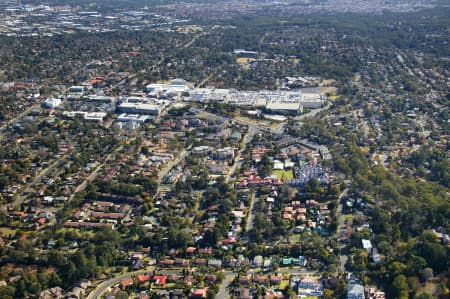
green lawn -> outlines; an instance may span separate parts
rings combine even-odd
[[[289,241],[294,242],[299,240],[300,236],[300,234],[297,234],[295,233],[289,236]]]
[[[345,221],[346,219],[347,221],[353,218],[353,215],[351,214],[344,214]]]
[[[273,174],[277,176],[277,178],[281,180],[286,181],[290,180],[294,178],[293,173],[293,171],[291,170],[283,171],[285,170],[275,170]]]
[[[280,284],[278,288],[278,289],[283,290],[289,285],[289,279],[283,279]]]

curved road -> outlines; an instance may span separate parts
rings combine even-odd
[[[295,120],[300,121],[306,118],[313,117],[319,113],[325,110],[327,110],[331,107],[332,103],[328,102],[325,106],[320,108],[314,109],[311,110],[311,111],[301,115],[294,117]]]
[[[98,285],[86,298],[89,299],[97,299],[101,298],[108,289],[117,284],[123,279],[136,276],[137,275],[142,275],[147,273],[153,271],[153,269],[151,270],[140,270],[138,271],[125,273],[118,276],[109,280],[103,282]]]

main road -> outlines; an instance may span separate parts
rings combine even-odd
[[[28,114],[34,109],[40,108],[41,102],[38,102],[25,109],[25,110],[21,112],[13,118],[9,120],[8,120],[1,126],[0,127],[0,131],[3,132],[4,132],[4,128],[5,130],[7,126],[16,122]]]
[[[250,125],[247,133],[243,138],[242,142],[242,146],[235,157],[233,165],[230,168],[229,173],[226,177],[225,181],[228,183],[233,175],[235,174],[236,170],[240,169],[243,163],[241,159],[241,155],[242,151],[244,151],[247,146],[252,140],[255,134],[258,130],[257,126],[253,125]]]
[[[84,191],[87,186],[87,184],[93,181],[97,178],[100,173],[100,172],[105,165],[106,164],[114,159],[115,159],[116,153],[118,153],[123,149],[124,145],[124,143],[107,155],[106,159],[101,164],[96,167],[96,169],[89,174],[75,189],[71,196],[70,196],[69,200],[72,200],[76,193],[78,193],[82,191]],[[136,137],[133,137],[126,141],[125,144],[128,144],[136,139]]]
[[[334,238],[338,239],[342,238],[341,236],[343,232],[342,231],[344,227],[345,223],[345,217],[342,212],[343,210],[343,204],[342,200],[347,194],[349,189],[347,188],[342,191],[343,192],[339,195],[338,202],[338,206],[337,210],[336,217],[338,220],[338,227],[334,236]],[[346,254],[343,254],[343,247],[339,240],[340,252],[340,269],[344,274],[345,270],[345,264],[347,263],[348,257]]]
[[[254,210],[255,205],[258,201],[259,200],[256,196],[254,191],[252,191],[250,197],[250,204],[247,222],[246,225],[246,232],[248,236],[248,240],[250,240],[250,232],[253,228],[253,226],[255,215],[255,208]]]
[[[76,194],[82,191],[84,191],[87,186],[87,184],[95,180],[97,177],[100,171],[104,165],[106,163],[102,163],[90,174],[85,178],[81,184],[76,187],[74,191],[71,195],[69,199],[70,200],[72,200],[75,195]]]
[[[41,171],[33,180],[33,181],[29,183],[22,187],[21,192],[17,199],[10,203],[2,206],[1,208],[4,209],[13,208],[17,206],[19,206],[24,202],[28,195],[28,193],[34,191],[33,187],[37,185],[42,179],[42,178],[46,176],[52,172],[56,169],[62,166],[66,162],[67,154],[54,162],[46,168]]]
[[[168,162],[168,164],[162,169],[158,172],[158,182],[157,180],[158,185],[156,193],[157,194],[159,193],[161,184],[164,177],[168,174],[171,169],[183,160],[186,156],[190,154],[190,151],[187,149],[183,149],[178,155],[176,158]]]

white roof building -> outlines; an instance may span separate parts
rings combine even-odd
[[[274,163],[273,168],[275,170],[283,170],[284,168],[284,163],[278,160],[274,160],[273,165]]]
[[[130,114],[124,114],[126,113],[119,115],[116,120],[119,122],[130,122],[145,123],[148,119],[149,121],[150,117],[146,115]]]
[[[181,93],[189,91],[190,88],[188,87],[187,82],[183,79],[178,78],[173,80],[172,80],[170,84],[164,84],[156,83],[150,84],[145,87],[145,90],[153,95],[157,95],[164,92],[171,93]]]
[[[323,97],[319,94],[315,93],[302,93],[301,97],[300,102],[304,107],[309,108],[318,108],[322,107],[325,101]]]
[[[107,113],[103,112],[94,112],[76,111],[65,111],[64,110],[63,115],[69,118],[79,117],[81,116],[84,120],[93,121],[97,121],[101,122],[106,117]]]
[[[53,109],[57,107],[62,103],[61,99],[53,98],[49,98],[44,101],[44,105],[46,108]]]
[[[86,98],[85,101],[92,102],[96,102],[111,103],[113,100],[113,98],[108,96],[100,95],[93,95]]]
[[[89,113],[86,113],[84,117],[85,120],[96,121],[102,122],[105,117],[106,117],[107,113],[103,112],[93,112]]]
[[[82,93],[88,88],[85,86],[73,86],[69,88],[69,92],[72,93]]]
[[[367,239],[362,239],[362,245],[365,250],[369,253],[371,252],[373,247],[372,246],[371,241]]]
[[[275,102],[271,102],[267,104],[265,108],[273,112],[281,112],[297,114],[301,112],[303,109],[302,105],[299,103],[293,103]]]
[[[364,287],[360,284],[356,283],[349,283],[347,286],[347,299],[365,299],[364,291]]]
[[[119,110],[124,113],[141,114],[158,115],[161,113],[162,107],[158,105],[146,103],[138,102],[140,103],[134,103],[124,102],[118,106]]]

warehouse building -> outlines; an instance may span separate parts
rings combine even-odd
[[[299,115],[303,110],[303,106],[299,103],[294,103],[273,102],[266,104],[265,109],[269,112],[278,114]]]
[[[156,115],[156,116],[160,115],[162,108],[160,105],[151,104],[147,103],[134,103],[124,102],[117,107],[119,112],[122,113],[137,114]]]

